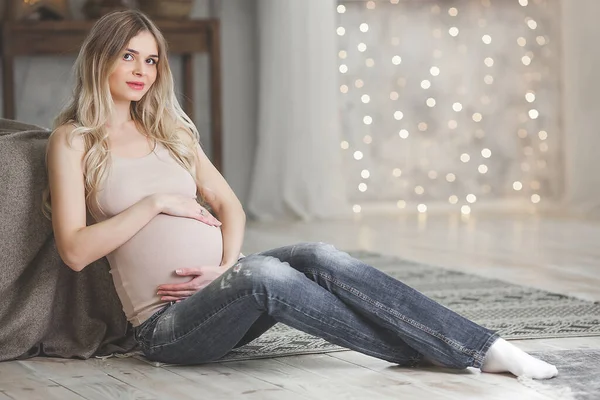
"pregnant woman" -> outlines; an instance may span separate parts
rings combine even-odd
[[[134,328],[135,338],[148,359],[170,363],[195,364],[217,360],[234,348],[246,344],[279,322],[348,348],[404,366],[431,364],[454,368],[476,367],[486,372],[505,372],[544,380],[557,374],[556,368],[525,353],[492,332],[442,306],[390,276],[324,243],[301,243],[245,256],[240,253],[246,218],[238,198],[201,149],[197,129],[178,104],[168,60],[166,42],[154,23],[139,11],[112,12],[97,21],[82,46],[75,65],[75,86],[71,102],[58,116],[47,146],[48,189],[44,192],[44,213],[51,218],[59,255],[69,267],[78,272],[96,260],[107,255],[114,283],[125,313]]]

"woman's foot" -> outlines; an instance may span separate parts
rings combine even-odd
[[[509,372],[518,377],[523,376],[535,379],[548,379],[556,376],[558,372],[555,366],[533,357],[501,338],[500,338],[492,344],[487,353],[481,369],[484,372],[498,373],[503,372]]]

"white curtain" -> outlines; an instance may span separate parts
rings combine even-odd
[[[598,171],[598,164],[600,144],[600,135],[598,131],[600,124],[600,96],[600,84],[598,80],[598,69],[600,65],[600,55],[595,49],[600,38],[600,28],[594,21],[600,10],[600,3],[596,0],[579,0],[575,1],[562,1],[563,57],[563,74],[564,108],[563,113],[565,137],[564,147],[565,161],[565,181],[564,212],[570,214],[600,217],[600,175]]]
[[[263,220],[286,218],[305,219],[339,217],[351,213],[346,200],[341,164],[337,72],[337,50],[335,34],[336,0],[259,0],[257,16],[259,34],[258,133],[254,167],[247,209],[252,217]]]

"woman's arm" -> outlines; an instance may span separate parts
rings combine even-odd
[[[131,238],[154,217],[161,212],[161,205],[157,196],[150,196],[145,198],[118,215],[99,223],[86,227],[86,212],[84,179],[82,161],[84,150],[83,138],[79,137],[73,138],[72,146],[67,145],[67,136],[74,127],[66,125],[57,129],[51,136],[48,143],[48,175],[51,195],[52,211],[52,222],[57,248],[60,256],[69,267],[76,271],[81,271],[89,264],[113,251]]]
[[[196,169],[198,180],[198,190],[204,199],[210,206],[222,224],[221,228],[223,237],[223,253],[222,260],[220,265],[228,267],[234,264],[238,260],[243,242],[245,228],[246,216],[242,206],[239,200],[224,178],[210,161],[198,143],[195,143],[196,151],[198,158]]]
[[[245,228],[246,216],[241,204],[238,200],[237,204],[234,202],[222,204],[220,207],[215,207],[212,203],[211,206],[214,210],[218,220],[222,223],[221,229],[223,238],[223,257],[220,265],[228,267],[236,263],[241,255],[241,248],[243,243]]]

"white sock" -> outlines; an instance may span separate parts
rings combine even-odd
[[[481,370],[485,372],[497,373],[502,372],[509,372],[518,377],[523,376],[535,379],[548,379],[556,376],[558,372],[555,366],[538,359],[526,353],[517,347],[501,338],[500,338],[492,344],[487,353],[483,364]]]

